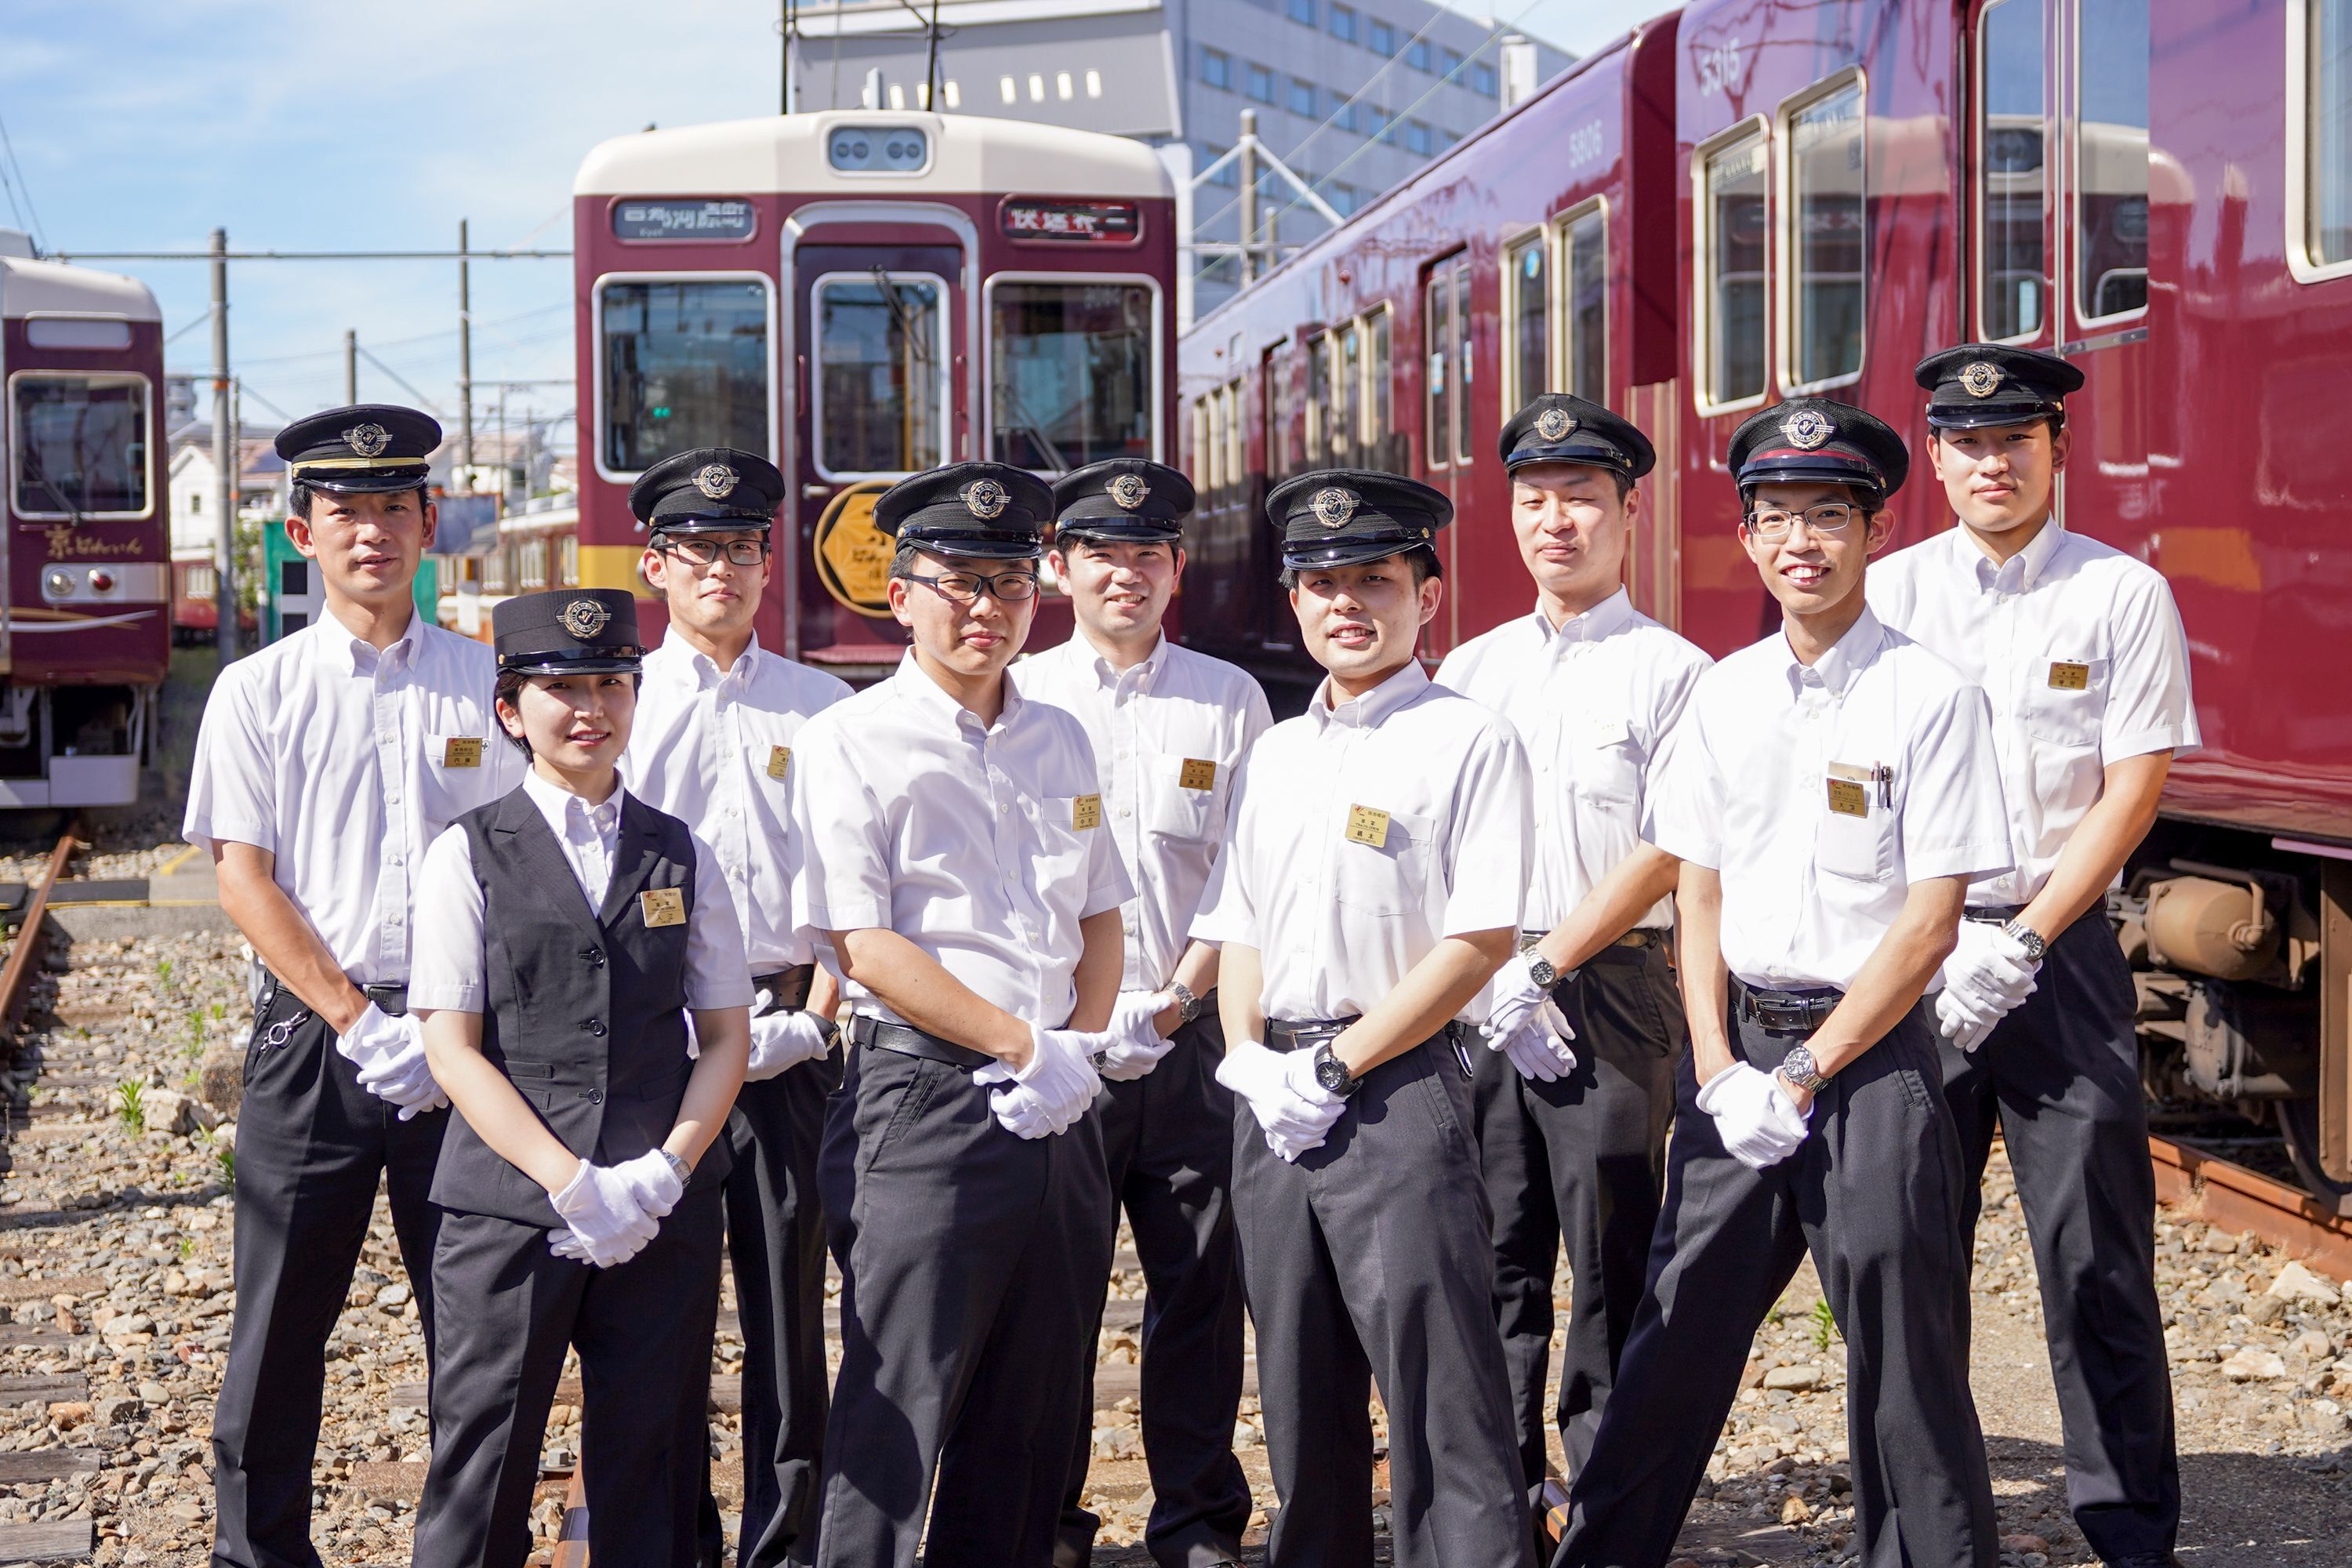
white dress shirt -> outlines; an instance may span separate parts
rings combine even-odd
[[[2201,740],[2192,699],[2184,628],[2166,579],[2146,563],[2098,541],[2067,532],[2054,514],[2018,555],[1997,567],[1960,526],[1871,564],[1867,579],[1868,600],[1882,621],[1917,640],[1983,687],[1991,704],[2013,845],[2014,869],[1971,884],[1969,903],[1981,906],[2023,905],[2040,893],[2070,836],[2103,794],[2105,766],[2140,754],[2193,750]]]
[[[486,1009],[484,897],[464,827],[453,825],[436,838],[425,857],[418,885],[419,908],[432,911],[419,931],[406,1002],[412,1013],[442,1010],[479,1013]],[[695,890],[688,922],[684,984],[688,1006],[699,1010],[750,1005],[754,998],[735,906],[708,844],[695,837]],[[617,847],[623,788],[595,805],[549,783],[533,771],[526,773],[521,789],[551,829],[592,915],[600,915],[610,887]]]
[[[414,880],[426,847],[457,816],[513,789],[525,765],[493,714],[496,661],[488,647],[414,617],[402,637],[380,652],[330,615],[227,667],[214,684],[197,737],[184,825],[186,841],[209,851],[224,841],[252,845],[274,856],[273,879],[310,923],[333,960],[356,984],[397,984],[409,979]]]
[[[1159,991],[1173,977],[1224,832],[1234,773],[1251,745],[1271,724],[1270,708],[1259,684],[1240,668],[1161,639],[1148,658],[1126,671],[1116,671],[1080,633],[1066,643],[1014,665],[1012,675],[1024,696],[1073,712],[1085,727],[1095,754],[1107,826],[1138,893],[1122,908],[1125,954],[1122,990]]]
[[[851,694],[839,679],[763,650],[756,640],[724,672],[671,627],[661,646],[646,657],[629,749],[622,763],[624,775],[636,798],[684,821],[712,848],[738,908],[753,974],[764,974],[812,962],[813,952],[793,908],[800,854],[790,806],[789,782],[798,731],[810,716]]]
[[[805,850],[803,871],[808,933],[858,1014],[904,1023],[876,996],[843,975],[825,932],[887,928],[916,944],[982,1000],[1034,1025],[1058,1029],[1074,1010],[1083,919],[1117,908],[1134,895],[1112,836],[1101,826],[1102,805],[1094,758],[1082,724],[1065,710],[1026,700],[1009,680],[997,722],[987,726],[924,672],[909,652],[891,677],[820,712],[801,730],[792,796]]]
[[[1416,659],[1364,696],[1330,705],[1328,679],[1302,715],[1268,729],[1244,761],[1232,803],[1233,822],[1192,934],[1208,942],[1243,943],[1262,954],[1262,1009],[1268,1017],[1299,1021],[1360,1016],[1383,997],[1444,937],[1519,926],[1532,838],[1531,783],[1524,750],[1508,724],[1486,708],[1430,681]]]
[[[1534,782],[1535,864],[1523,917],[1529,931],[1552,931],[1640,842],[1643,810],[1670,761],[1675,730],[1700,675],[1712,662],[1698,647],[1634,609],[1623,588],[1555,628],[1539,608],[1463,644],[1446,657],[1434,680],[1497,711],[1512,723],[1527,750]],[[1672,924],[1671,897],[1660,900],[1636,923],[1657,929]]]
[[[1779,989],[1848,987],[1900,912],[1912,883],[1943,877],[1991,875],[2006,868],[2010,855],[1999,770],[1985,694],[1926,648],[1885,626],[1866,608],[1852,629],[1810,668],[1797,661],[1782,631],[1727,658],[1701,677],[1684,721],[1674,767],[1655,798],[1645,835],[1666,852],[1721,873],[1721,951],[1729,971],[1751,985]]]

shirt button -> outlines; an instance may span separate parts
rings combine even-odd
[[[586,1092],[584,1097],[592,1105],[601,1105],[604,1098],[602,1089],[592,1089]]]
[[[598,1019],[590,1019],[583,1025],[583,1029],[593,1037],[603,1037],[606,1033],[606,1026]]]

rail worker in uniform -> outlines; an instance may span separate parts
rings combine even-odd
[[[1864,597],[1866,560],[1892,526],[1885,508],[1908,470],[1900,437],[1859,408],[1811,397],[1762,410],[1737,429],[1727,450],[1743,504],[1742,544],[1782,612],[1781,629],[1708,669],[1694,691],[1647,833],[1681,862],[1676,921],[1690,1039],[1650,1277],[1556,1562],[1582,1568],[1662,1568],[1738,1387],[1752,1336],[1810,1248],[1847,1350],[1849,1442],[1861,1560],[1875,1568],[1990,1568],[1998,1553],[1990,1480],[1952,1308],[1967,1277],[1957,1227],[1964,1187],[1957,1133],[1939,1097],[1932,1005],[1921,999],[1953,945],[1967,879],[2003,867],[2010,852],[1985,696],[1939,658],[1875,619]]]
[[[1253,749],[1236,783],[1226,841],[1192,935],[1222,944],[1221,1000],[1228,1047],[1217,1078],[1244,1102],[1234,1114],[1234,1195],[1274,1481],[1282,1503],[1268,1545],[1269,1565],[1370,1563],[1371,1384],[1387,1410],[1391,1534],[1400,1568],[1531,1563],[1533,1540],[1492,1296],[1491,1216],[1474,1147],[1469,1039],[1481,1016],[1472,1005],[1516,943],[1530,853],[1530,783],[1525,753],[1508,724],[1484,707],[1429,681],[1413,651],[1443,597],[1432,542],[1453,512],[1442,492],[1388,473],[1309,471],[1276,486],[1266,505],[1283,540],[1284,582],[1307,651],[1328,672],[1305,714],[1272,727]]]
[[[1223,837],[1234,769],[1272,720],[1262,689],[1240,668],[1175,645],[1160,627],[1184,565],[1181,529],[1196,499],[1182,473],[1140,458],[1114,458],[1069,472],[1054,485],[1057,528],[1050,564],[1069,593],[1076,627],[1068,642],[1017,664],[1012,677],[1025,698],[1066,709],[1085,724],[1097,765],[1104,822],[1138,892],[1122,910],[1123,966],[1097,1106],[1114,1206],[1124,1205],[1146,1281],[1140,1394],[1142,1436],[1154,1497],[1145,1543],[1164,1568],[1208,1568],[1236,1562],[1254,1503],[1232,1445],[1243,1384],[1242,1298],[1229,1202],[1233,1098],[1213,1080],[1224,1043],[1213,1006],[1217,949],[1186,937]],[[1064,1568],[1086,1563],[1099,1521],[1081,1506],[1093,1424],[1080,1424],[1055,1560]],[[1092,1357],[1081,1410],[1092,1407]]]
[[[849,695],[844,681],[762,648],[752,627],[769,582],[772,520],[786,491],[782,475],[763,457],[714,447],[682,452],[648,468],[630,489],[630,506],[649,534],[640,570],[667,603],[669,622],[662,645],[647,656],[625,772],[634,796],[686,822],[714,852],[741,921],[755,992],[750,1062],[725,1131],[732,1163],[724,1188],[730,1252],[744,1350],[742,1406],[743,1497],[737,1561],[740,1568],[769,1568],[812,1554],[828,1383],[824,1331],[824,1235],[815,1186],[826,1099],[840,1079],[829,1051],[836,989],[796,925],[792,904],[799,852],[787,787],[798,731],[810,716]],[[717,1501],[706,1491],[701,1528],[702,1562],[715,1567],[725,1552]]]
[[[184,833],[215,861],[223,905],[267,970],[246,1061],[237,1163],[234,1270],[238,1310],[214,1423],[216,1563],[226,1568],[316,1568],[309,1526],[328,1335],[341,1310],[383,1180],[430,1355],[436,1321],[428,1271],[436,1216],[426,1197],[446,1118],[413,1021],[404,1016],[417,866],[432,839],[457,816],[511,789],[520,767],[495,737],[490,653],[419,616],[413,596],[415,574],[436,534],[426,461],[441,438],[437,423],[412,408],[369,405],[332,410],[289,424],[274,443],[290,469],[289,542],[317,567],[326,606],[320,619],[220,671],[198,731]]]
[[[1105,818],[1101,789],[1085,727],[1065,710],[1026,698],[1006,673],[1030,630],[1051,489],[1025,469],[971,461],[910,477],[877,499],[875,524],[896,538],[888,601],[913,644],[894,676],[821,712],[803,729],[793,774],[808,921],[853,1005],[845,1082],[830,1105],[821,1173],[826,1224],[840,1268],[843,1352],[825,1441],[827,1470],[817,1562],[844,1568],[912,1568],[928,1517],[929,1568],[1043,1568],[1050,1560],[1078,1425],[1087,1336],[1099,1309],[1113,1236],[1102,1147],[1092,1111],[1123,959],[1120,909],[1134,894]]]
[[[1981,683],[1991,700],[2015,868],[1971,883],[1959,945],[1944,965],[1939,1013],[1945,1094],[1959,1130],[1969,1185],[1960,1216],[1965,1242],[1973,1237],[1981,1174],[1999,1125],[2032,1241],[2063,1423],[2069,1501],[2086,1541],[2106,1563],[2147,1568],[2172,1564],[2180,1503],[2168,1368],[2153,1277],[2153,1184],[2135,1033],[2135,991],[2103,898],[2154,821],[2172,755],[2199,743],[2182,624],[2164,577],[2134,556],[2067,529],[2053,509],[2054,480],[2069,455],[2063,399],[2084,380],[2074,364],[2038,351],[1970,343],[1924,359],[1916,378],[1927,392],[1928,455],[1958,525],[1881,562],[1869,579],[1873,611]]]
[[[419,879],[419,904],[434,912],[419,934],[412,992],[436,1078],[457,1110],[431,1188],[443,1215],[432,1267],[443,1314],[431,1398],[433,1454],[416,1521],[414,1560],[440,1568],[520,1568],[532,1546],[529,1521],[546,1420],[568,1349],[580,1353],[590,1555],[600,1563],[689,1564],[708,1464],[707,1402],[730,1153],[720,1135],[745,1068],[752,993],[735,904],[713,853],[680,822],[622,787],[617,764],[629,742],[642,652],[633,596],[621,590],[560,589],[503,600],[494,611],[498,714],[506,740],[531,756],[522,787],[465,816],[433,843]],[[699,1057],[688,1058],[690,1008]]]
[[[1564,1235],[1573,1285],[1556,1419],[1570,1479],[1588,1456],[1643,1286],[1685,1031],[1670,947],[1675,860],[1640,837],[1643,806],[1669,762],[1673,734],[1707,656],[1633,607],[1622,580],[1625,558],[1643,508],[1636,482],[1654,466],[1654,448],[1636,426],[1598,405],[1566,394],[1543,394],[1520,409],[1501,433],[1501,457],[1512,481],[1512,528],[1538,596],[1534,611],[1456,647],[1434,679],[1506,716],[1528,747],[1535,785],[1536,852],[1519,952],[1496,977],[1475,1088],[1481,1160],[1495,1215],[1496,1297],[1529,1497],[1538,1502],[1547,1464],[1545,1392],[1554,1318],[1552,1279]]]

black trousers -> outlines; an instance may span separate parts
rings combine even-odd
[[[825,1236],[816,1182],[827,1099],[840,1080],[837,1057],[795,1065],[773,1078],[742,1085],[725,1128],[734,1163],[724,1187],[727,1237],[744,1347],[741,1412],[743,1498],[736,1558],[738,1568],[763,1568],[814,1560],[823,1437],[829,1405],[824,1314]],[[701,1563],[717,1568],[726,1552],[719,1507],[706,1482],[698,1531]]]
[[[1988,1468],[1953,1314],[1968,1281],[1956,1226],[1964,1191],[1957,1133],[1937,1089],[1939,1069],[1930,1015],[1923,1005],[1835,1076],[1817,1098],[1807,1139],[1791,1156],[1758,1173],[1726,1153],[1712,1118],[1696,1109],[1697,1081],[1687,1061],[1680,1070],[1678,1119],[1669,1152],[1668,1190],[1654,1243],[1650,1279],[1590,1459],[1572,1488],[1570,1522],[1555,1568],[1664,1568],[1736,1394],[1753,1335],[1810,1249],[1847,1350],[1848,1443],[1862,1564],[1866,1568],[1992,1568],[1999,1556]],[[1735,1021],[1733,1047],[1761,1071],[1775,1068],[1798,1038]]]
[[[717,1190],[688,1193],[640,1253],[610,1269],[552,1256],[548,1228],[480,1214],[446,1213],[432,1263],[446,1313],[431,1390],[433,1454],[415,1523],[413,1562],[436,1568],[520,1568],[532,1548],[529,1518],[548,1414],[568,1349],[577,1347],[582,1376],[582,1466],[592,1562],[668,1568],[694,1562],[697,1513],[707,1467],[709,1362],[717,1310],[722,1216]]]
[[[1492,1297],[1490,1216],[1472,1137],[1468,1065],[1449,1032],[1371,1069],[1322,1145],[1288,1163],[1271,1152],[1247,1104],[1235,1105],[1234,1201],[1250,1308],[1256,1327],[1259,1382],[1273,1479],[1282,1504],[1267,1543],[1267,1568],[1365,1568],[1373,1561],[1371,1388],[1376,1381],[1388,1419],[1392,1560],[1398,1568],[1514,1568],[1533,1563],[1533,1541]]]
[[[415,1296],[429,1357],[437,1348],[430,1264],[439,1215],[426,1197],[449,1112],[444,1109],[401,1122],[396,1109],[362,1089],[325,1021],[273,979],[261,994],[246,1060],[236,1163],[233,1268],[237,1306],[214,1422],[216,1568],[318,1568],[321,1559],[310,1540],[313,1464],[321,1419],[326,1339],[343,1309],[381,1182],[388,1184],[394,1226]]]
[[[1499,1050],[1474,1049],[1475,1113],[1482,1167],[1494,1215],[1495,1307],[1506,1354],[1523,1469],[1532,1505],[1538,1504],[1547,1466],[1546,1424],[1557,1423],[1571,1479],[1590,1454],[1643,1288],[1650,1242],[1662,1195],[1666,1133],[1674,1111],[1675,1069],[1687,1042],[1676,978],[1664,948],[1611,947],[1559,984],[1554,995],[1575,1031],[1576,1069],[1553,1083],[1525,1079]],[[1545,1394],[1554,1321],[1553,1279],[1563,1237],[1573,1284],[1558,1404],[1547,1413]]]
[[[2172,1551],[2179,1529],[2179,1492],[2169,1372],[2153,1276],[2155,1194],[2134,1024],[2136,999],[2127,964],[2103,911],[2095,909],[2061,933],[2047,950],[2034,995],[2005,1017],[1972,1055],[1942,1046],[1944,1095],[1958,1129],[1967,1184],[1960,1216],[1963,1245],[1971,1258],[1981,1178],[1997,1125],[2006,1144],[2039,1273],[2046,1332],[2062,1419],[2069,1503],[2088,1543],[2104,1560]],[[1969,1340],[1968,1296],[1962,1295],[1961,1344]]]
[[[1129,1215],[1147,1288],[1140,1370],[1141,1431],[1154,1499],[1146,1531],[1146,1546],[1161,1568],[1201,1568],[1240,1558],[1240,1540],[1254,1509],[1248,1485],[1232,1447],[1243,1384],[1243,1300],[1230,1201],[1234,1100],[1213,1077],[1224,1050],[1223,1029],[1212,1012],[1178,1030],[1172,1047],[1151,1072],[1137,1081],[1106,1083],[1096,1103],[1106,1155],[1114,1239],[1118,1205]],[[1099,1519],[1081,1506],[1090,1460],[1096,1337],[1089,1336],[1076,1443],[1055,1558],[1056,1568],[1077,1568],[1087,1562]],[[1085,1289],[1100,1322],[1101,1293],[1088,1281]]]
[[[845,1087],[829,1107],[821,1177],[830,1243],[842,1272],[842,1362],[824,1443],[827,1464],[817,1563],[830,1568],[912,1568],[928,1523],[928,1568],[1045,1568],[1051,1557],[1080,1409],[1087,1333],[1098,1310],[1081,1286],[1108,1278],[1112,1231],[1099,1127],[1091,1113],[1064,1134],[1023,1141],[995,1122],[988,1091],[958,1068],[869,1046],[853,1053]]]

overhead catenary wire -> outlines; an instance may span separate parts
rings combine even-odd
[[[37,246],[46,248],[45,239],[27,181],[15,153],[4,120],[0,118],[0,164],[5,164],[5,172],[13,172],[13,182],[7,186],[12,213],[16,212],[19,194],[22,199],[22,213],[20,218],[31,234]]]

